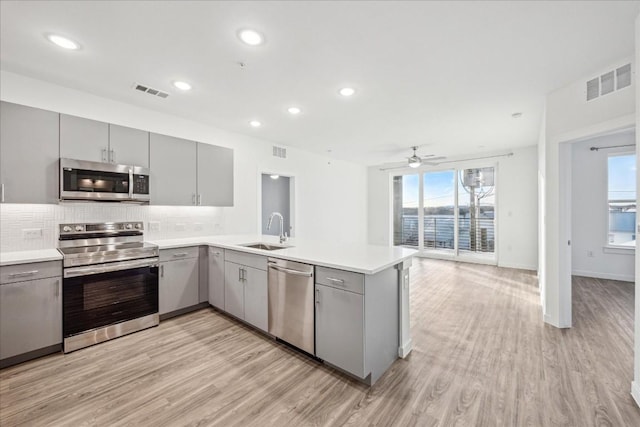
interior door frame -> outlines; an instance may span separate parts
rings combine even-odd
[[[289,190],[290,202],[289,200],[290,217],[289,222],[290,228],[287,232],[289,237],[295,237],[296,233],[296,212],[298,196],[297,195],[296,177],[293,173],[283,172],[277,172],[273,170],[261,170],[257,175],[257,218],[258,216],[257,225],[257,234],[262,235],[262,227],[264,219],[262,216],[262,175],[271,175],[275,174],[281,177],[289,178],[290,182]]]

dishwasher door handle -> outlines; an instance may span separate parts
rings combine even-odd
[[[299,276],[308,277],[312,277],[314,273],[310,272],[306,272],[298,270],[290,269],[283,267],[280,266],[274,263],[268,263],[268,267],[285,273]]]

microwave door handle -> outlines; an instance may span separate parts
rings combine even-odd
[[[129,199],[133,199],[134,186],[133,169],[134,168],[129,168]]]

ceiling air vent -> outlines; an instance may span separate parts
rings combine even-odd
[[[599,97],[616,91],[631,85],[631,64],[627,64],[623,66],[603,74],[599,77],[587,81],[586,96],[588,101],[592,100]]]
[[[134,89],[145,93],[163,98],[167,98],[169,95],[168,93],[143,85],[136,83],[133,85]]]
[[[286,158],[286,148],[279,147],[275,146],[273,146],[273,156],[276,157],[282,158]]]

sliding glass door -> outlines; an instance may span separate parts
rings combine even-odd
[[[394,245],[405,246],[420,249],[424,254],[452,258],[472,258],[491,262],[495,260],[496,243],[495,220],[495,167],[485,167],[481,168],[455,169],[416,174],[393,176],[393,225]]]
[[[428,172],[423,174],[423,198],[424,248],[427,249],[451,251],[455,249],[455,171],[442,171],[440,172]]]

